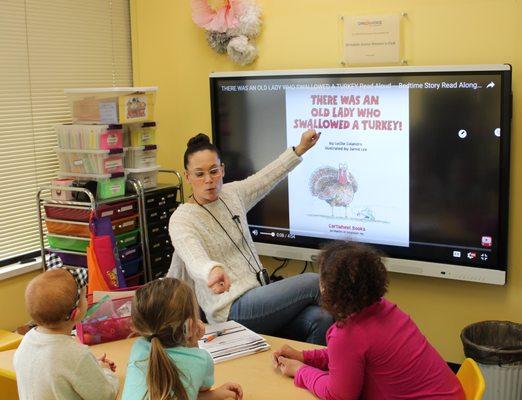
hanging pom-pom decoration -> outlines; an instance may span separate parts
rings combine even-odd
[[[235,62],[241,65],[246,65],[250,64],[257,58],[258,52],[257,48],[253,39],[260,34],[261,24],[261,10],[255,0],[191,0],[192,16],[194,23],[200,27],[206,30],[206,38],[209,45],[213,50],[220,54],[227,53],[230,58]]]

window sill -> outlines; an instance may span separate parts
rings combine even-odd
[[[0,281],[4,280],[25,274],[38,270],[42,269],[41,257],[37,257],[35,261],[24,264],[18,263],[2,267],[0,267]]]

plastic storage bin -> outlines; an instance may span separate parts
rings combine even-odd
[[[90,236],[89,223],[87,222],[66,221],[62,220],[50,219],[47,218],[45,221],[48,233],[58,235],[73,236],[77,236],[89,238]]]
[[[88,222],[90,217],[90,210],[84,207],[56,204],[45,204],[44,206],[46,218],[53,219],[58,219],[83,222]],[[119,219],[130,216],[137,213],[138,209],[137,200],[125,200],[107,204],[100,204],[97,210],[98,215],[102,217],[108,217],[112,220]]]
[[[126,147],[137,147],[156,144],[156,122],[144,122],[146,123],[135,124],[131,124],[127,126],[129,128],[125,131],[124,142]]]
[[[118,249],[122,249],[137,244],[140,236],[139,229],[137,229],[120,235],[116,235],[116,240]]]
[[[49,245],[52,248],[81,252],[85,253],[86,249],[90,242],[89,238],[71,236],[57,235],[48,234],[47,237]]]
[[[73,122],[78,123],[113,124],[153,121],[154,117],[155,96],[157,87],[118,87],[114,88],[95,88],[73,89],[66,89],[65,92],[69,100],[72,110]]]
[[[111,178],[113,179],[107,178],[99,179],[98,184],[97,195],[99,199],[108,199],[125,195],[125,185],[126,177],[119,177],[117,178]]]
[[[56,204],[45,204],[44,207],[46,218],[55,219],[62,219],[72,221],[79,221],[88,222],[90,215],[90,210],[80,206],[72,206]]]
[[[157,176],[160,166],[153,166],[155,167],[139,168],[126,168],[125,170],[128,175],[128,178],[140,181],[144,189],[155,188],[157,185]]]
[[[108,217],[112,220],[127,217],[138,212],[138,205],[136,200],[126,200],[124,201],[120,201],[109,204],[103,204],[98,207],[98,212],[101,217]]]
[[[125,248],[119,250],[119,254],[120,260],[123,263],[131,261],[141,256],[141,248],[139,244]]]
[[[149,146],[134,147],[130,147],[126,148],[125,159],[125,168],[133,168],[131,169],[142,168],[155,167],[157,160],[157,145],[147,145]]]
[[[138,258],[124,263],[123,262],[121,266],[124,277],[128,277],[136,274],[140,271],[141,263],[141,258]]]
[[[121,124],[103,125],[59,124],[54,127],[57,134],[59,147],[63,149],[107,150],[121,148],[123,147],[123,132]]]
[[[60,249],[56,249],[50,248],[49,251],[59,256],[63,263],[63,264],[73,266],[87,267],[87,258],[86,253],[67,251]]]
[[[113,229],[115,235],[117,235],[131,231],[139,228],[139,215],[136,214],[132,216],[112,221],[112,225]]]
[[[124,171],[123,156],[123,149],[101,150],[73,150],[56,148],[55,150],[58,156],[61,171],[66,173],[79,174],[108,174],[121,173]]]
[[[506,321],[483,321],[466,326],[460,333],[465,355],[475,360],[480,368],[486,383],[486,390],[482,400],[501,400],[522,399],[522,324]]]
[[[78,174],[61,172],[57,175],[61,177],[72,177],[85,180],[94,180],[97,182],[96,187],[96,198],[100,200],[123,196],[125,193],[125,183],[126,179],[124,173],[108,174]]]
[[[74,200],[73,192],[68,190],[52,189],[51,192],[51,197],[53,200],[64,201],[69,201]],[[54,186],[72,187],[75,181],[71,179],[55,179],[51,181],[51,185]]]

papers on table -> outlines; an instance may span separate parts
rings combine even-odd
[[[259,352],[268,350],[271,346],[261,336],[240,324],[234,321],[227,321],[227,322],[209,325],[206,326],[205,335],[198,343],[199,347],[208,351],[211,355],[215,364],[228,360]]]

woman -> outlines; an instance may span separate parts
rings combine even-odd
[[[314,130],[303,133],[300,143],[296,146],[288,149],[274,161],[260,171],[244,180],[223,184],[224,169],[219,152],[206,135],[200,134],[190,139],[184,157],[185,177],[192,187],[193,194],[186,203],[177,208],[170,219],[169,230],[176,256],[181,258],[189,275],[193,279],[197,299],[209,322],[220,322],[232,319],[259,333],[281,335],[291,338],[320,344],[325,342],[325,334],[332,321],[331,316],[318,306],[319,288],[317,274],[304,274],[268,284],[268,277],[261,264],[248,228],[246,213],[300,163],[302,155],[315,145],[320,136]],[[168,276],[180,275],[171,269]]]
[[[336,322],[327,333],[327,349],[299,351],[287,345],[274,353],[274,364],[286,375],[294,378],[295,385],[309,390],[320,399],[367,400],[397,400],[401,399],[432,400],[464,400],[464,395],[459,381],[438,353],[428,342],[411,319],[394,304],[383,298],[387,288],[387,273],[379,255],[369,247],[355,243],[334,242],[322,251],[319,258],[322,306],[333,315]]]

